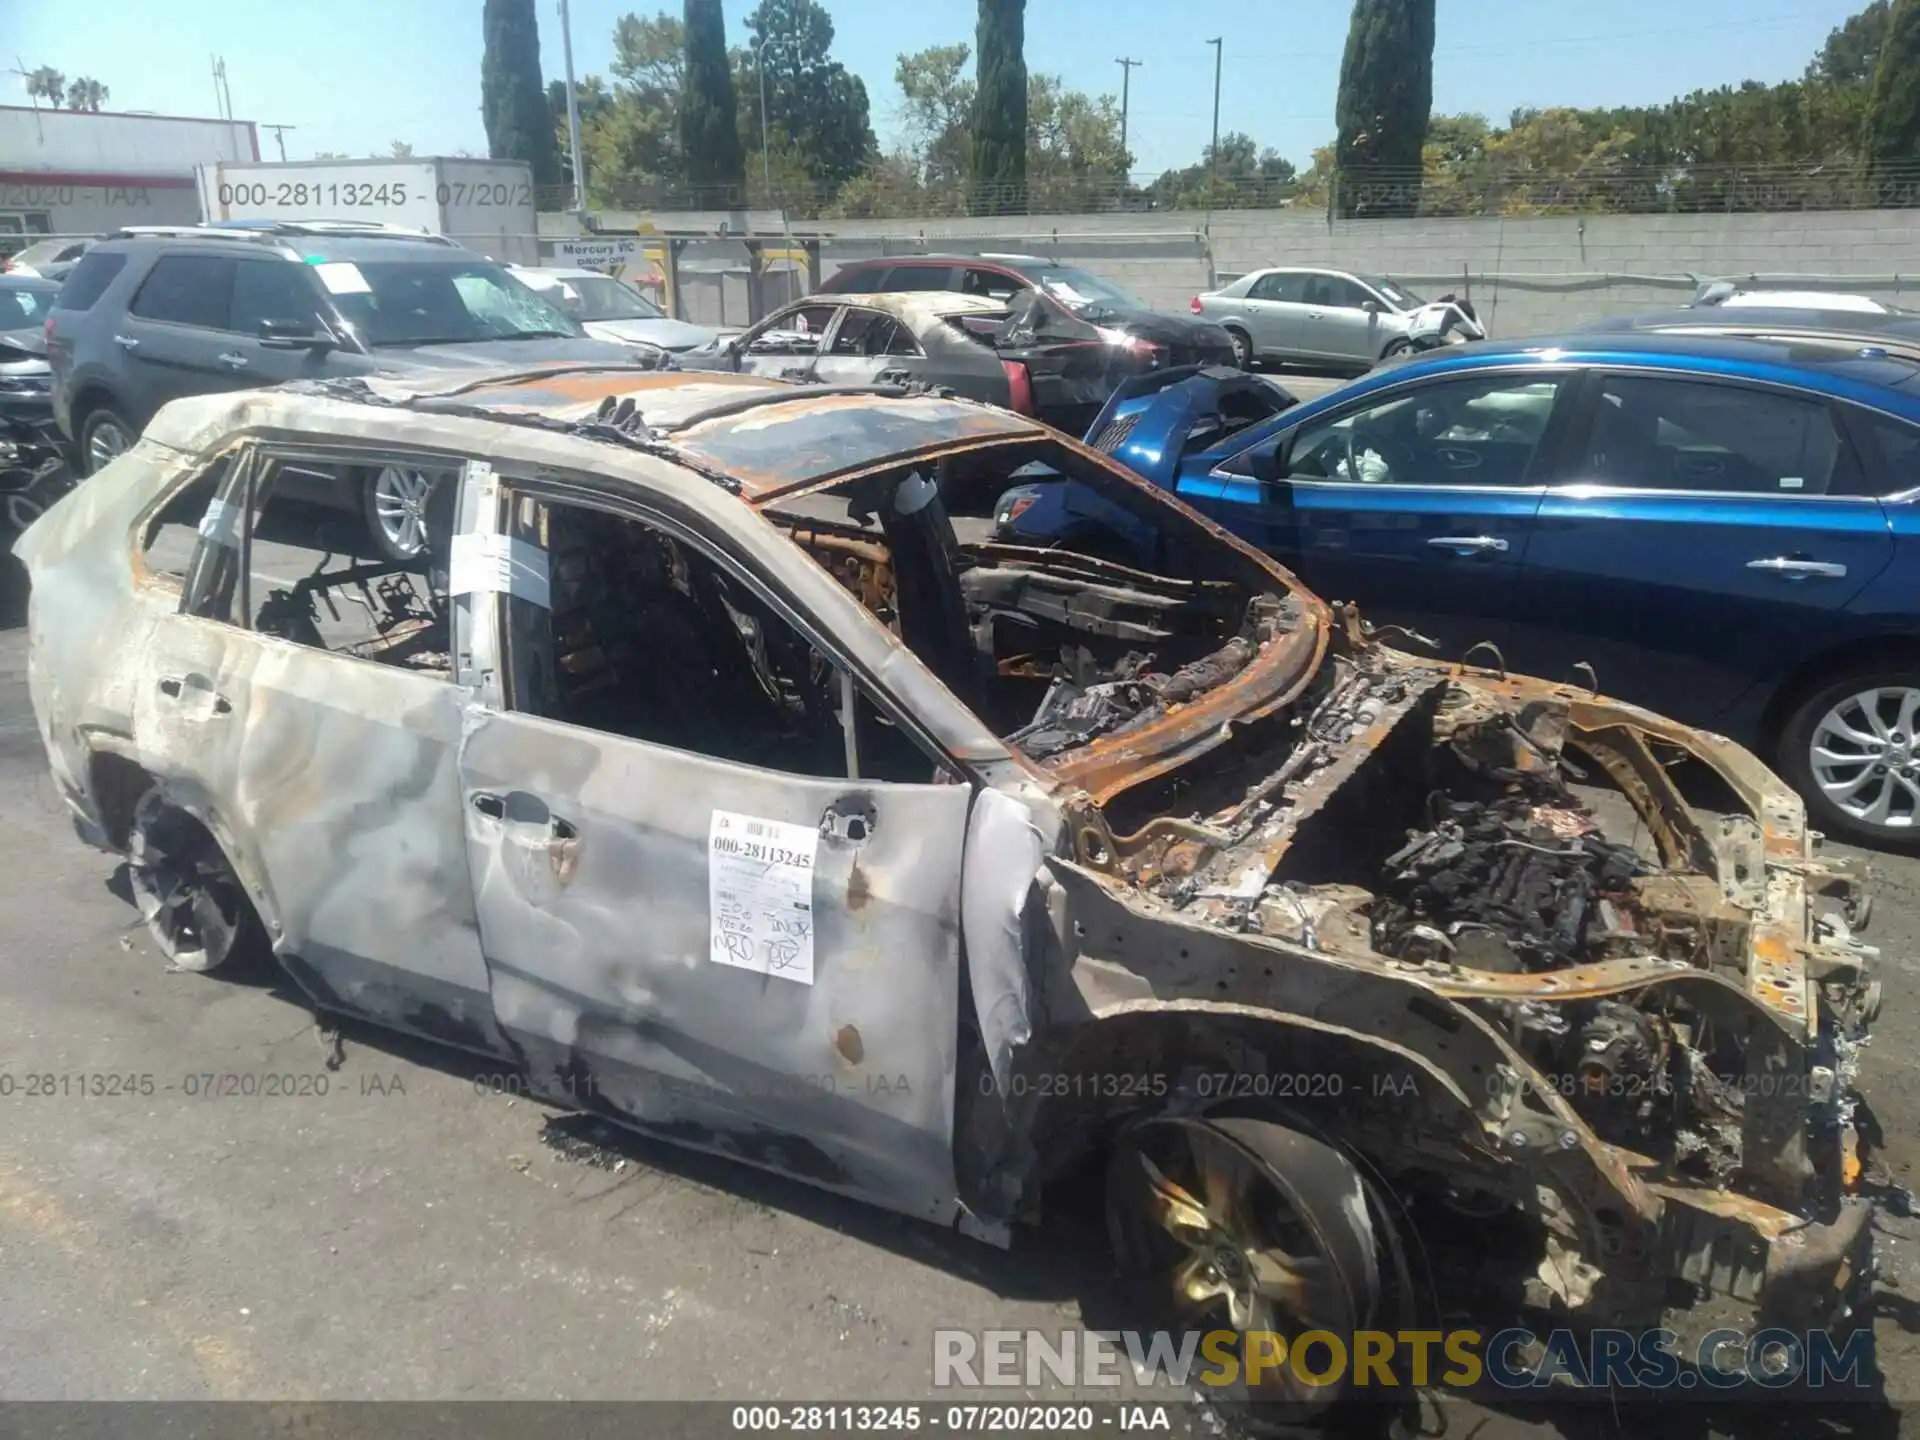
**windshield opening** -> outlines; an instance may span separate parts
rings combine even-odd
[[[1385,277],[1370,276],[1362,278],[1364,282],[1400,309],[1412,309],[1424,305],[1426,301],[1411,291],[1392,280]]]
[[[1078,267],[1046,265],[1026,268],[1022,271],[1048,294],[1080,315],[1110,310],[1117,307],[1148,309],[1146,303],[1125,290]]]
[[[375,262],[330,263],[316,267],[342,316],[369,347],[473,342],[541,337],[576,337],[583,333],[578,323],[497,265],[486,263]]]
[[[609,276],[569,276],[559,280],[554,288],[541,287],[539,293],[558,304],[568,314],[579,321],[592,322],[665,318],[664,312],[626,284]]]

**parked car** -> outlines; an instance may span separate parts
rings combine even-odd
[[[1255,271],[1220,289],[1198,295],[1191,302],[1192,313],[1222,326],[1233,340],[1235,362],[1245,368],[1262,361],[1340,366],[1362,371],[1412,349],[1413,316],[1428,303],[1391,279],[1330,269],[1279,267]]]
[[[846,262],[821,286],[821,293],[839,295],[945,290],[992,299],[1016,313],[1027,310],[1026,327],[1050,343],[1081,342],[1131,346],[1141,370],[1167,365],[1231,363],[1233,346],[1227,335],[1211,323],[1158,311],[1122,288],[1081,268],[1034,256],[995,254],[988,255],[879,257]]]
[[[1357,602],[1367,617],[1428,636],[1450,657],[1489,641],[1514,669],[1562,678],[1589,663],[1606,691],[1755,743],[1806,798],[1818,827],[1875,845],[1920,843],[1920,558],[1910,531],[1920,533],[1920,363],[1846,341],[1669,336],[1621,331],[1460,347],[1405,362],[1225,437],[1169,432],[1167,420],[1205,406],[1205,396],[1136,394],[1115,401],[1091,434],[1117,457],[1269,551],[1322,593]],[[1035,541],[1071,529],[1073,502],[1033,493],[1000,507],[1009,537]],[[1205,391],[1217,381],[1173,375],[1168,388]]]
[[[1726,1325],[1848,1326],[1875,1274],[1870,1204],[1848,1192],[1875,1134],[1852,1077],[1874,1007],[1873,954],[1813,917],[1810,891],[1860,892],[1814,857],[1797,800],[1731,742],[1577,690],[1414,658],[1343,622],[1277,565],[1101,455],[1010,411],[908,391],[839,393],[737,376],[532,369],[480,379],[422,374],[183,399],[19,544],[36,586],[28,661],[39,732],[81,835],[122,856],[150,936],[175,968],[209,971],[264,946],[312,1005],[478,1052],[542,1097],[994,1242],[1074,1192],[1047,1181],[1083,1172],[1107,1191],[1087,1216],[1192,1329],[1399,1333],[1481,1303],[1557,1326],[1664,1327],[1682,1350]],[[407,468],[449,468],[460,491],[447,586],[402,563],[256,574],[289,468],[368,456]],[[1156,548],[1132,569],[1077,552],[962,541],[957,523],[1036,470],[1061,476],[1147,523]],[[1656,758],[1693,758],[1723,785],[1711,824],[1683,801]],[[1322,1408],[1340,1395],[1277,1367],[1245,1397]],[[1565,777],[1622,775],[1619,814],[1590,808]]]
[[[364,376],[416,369],[475,369],[539,360],[657,365],[663,354],[587,338],[581,326],[498,265],[446,239],[373,223],[257,223],[244,226],[146,227],[109,236],[83,255],[55,301],[45,332],[54,379],[54,416],[75,445],[83,472],[94,472],[130,446],[153,414],[171,399],[218,390],[244,389],[304,378]],[[314,499],[362,515],[380,553],[400,559],[420,553],[438,473],[382,467],[351,467],[309,480]]]
[[[38,241],[0,260],[0,274],[17,275],[59,281],[64,279],[80,256],[94,243],[94,238],[65,236]]]
[[[588,269],[509,265],[513,275],[580,323],[587,335],[600,340],[654,347],[674,355],[714,343],[716,331],[669,317],[636,289],[609,275]]]
[[[1031,305],[1010,312],[1007,302],[952,292],[918,291],[897,294],[814,295],[781,308],[745,333],[675,357],[683,368],[728,370],[806,383],[840,385],[895,381],[940,385],[963,397],[1003,406],[1076,433],[1089,423],[1121,380],[1137,371],[1142,359],[1137,341],[1118,335],[1091,343],[1035,330]]]
[[[0,417],[22,420],[37,427],[52,421],[52,383],[45,336],[46,321],[61,284],[34,275],[0,273]]]

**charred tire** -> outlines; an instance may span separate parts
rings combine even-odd
[[[84,475],[96,474],[119,455],[130,449],[137,439],[138,432],[115,411],[104,405],[89,410],[81,424],[77,438],[80,462]]]
[[[170,803],[157,786],[148,790],[135,805],[127,843],[129,877],[134,899],[154,942],[174,969],[209,973],[236,961],[259,955],[265,941],[257,916],[241,882],[218,843],[198,820]]]
[[[1920,850],[1920,682],[1920,662],[1862,666],[1829,678],[1800,698],[1782,726],[1776,761],[1779,771],[1805,799],[1811,826],[1831,835],[1874,847],[1911,851]]]
[[[1338,1148],[1271,1115],[1219,1113],[1151,1117],[1120,1134],[1109,1159],[1106,1188],[1108,1228],[1115,1255],[1123,1267],[1161,1282],[1178,1323],[1191,1329],[1230,1328],[1243,1335],[1240,1378],[1222,1390],[1229,1407],[1263,1426],[1323,1422],[1351,1396],[1346,1383],[1306,1384],[1299,1379],[1292,1354],[1248,1383],[1249,1333],[1274,1332],[1291,1341],[1313,1329],[1345,1337],[1372,1325],[1385,1306],[1380,1256],[1386,1244],[1359,1169]],[[1328,1357],[1308,1349],[1322,1368]]]
[[[1244,331],[1234,326],[1226,326],[1225,329],[1233,348],[1233,362],[1236,367],[1244,371],[1252,371],[1255,367],[1255,357],[1250,336]]]

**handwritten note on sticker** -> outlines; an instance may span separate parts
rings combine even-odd
[[[814,981],[814,951],[812,882],[819,832],[808,826],[718,810],[711,813],[709,841],[710,958],[713,962],[809,985]]]
[[[530,543],[495,533],[479,534],[468,532],[452,536],[448,584],[448,594],[504,593],[546,609],[550,608],[550,576],[547,552]]]
[[[337,295],[371,293],[371,286],[357,266],[350,262],[325,262],[313,265],[314,272],[329,293]]]

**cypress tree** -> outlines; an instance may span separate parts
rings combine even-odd
[[[1418,188],[1424,142],[1431,113],[1435,0],[1355,0],[1341,72],[1336,107],[1336,161],[1341,215],[1410,213]],[[1391,171],[1386,189],[1387,199],[1371,198],[1366,187],[1371,172]]]
[[[536,186],[555,186],[562,183],[556,136],[542,78],[534,0],[485,0],[483,22],[482,105],[491,158],[528,161]]]
[[[1024,0],[979,0],[976,38],[977,78],[973,111],[970,175],[974,214],[1025,210],[1027,143],[1027,73],[1024,58]]]
[[[732,74],[726,46],[721,0],[684,0],[685,76],[680,101],[679,127],[688,183],[695,193],[695,204],[722,206],[741,203],[744,178],[744,156],[739,136]]]
[[[1867,150],[1876,171],[1913,179],[1920,164],[1920,0],[1896,0],[1889,16],[1886,37],[1874,73],[1866,120]]]

